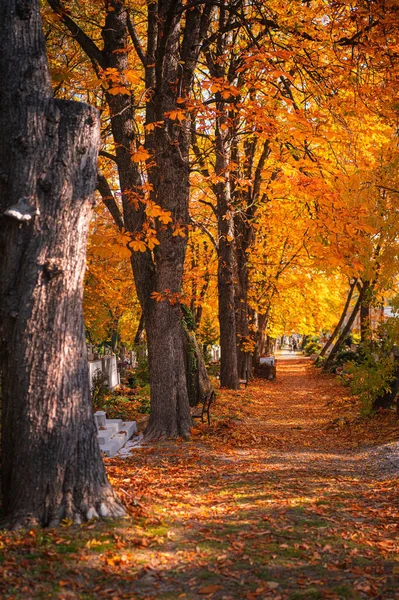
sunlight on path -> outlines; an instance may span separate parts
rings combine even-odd
[[[130,492],[167,525],[170,536],[165,548],[146,552],[151,559],[160,589],[156,592],[144,577],[138,580],[139,597],[196,599],[205,597],[221,600],[272,598],[278,600],[356,599],[371,598],[382,600],[399,600],[398,472],[377,449],[363,447],[344,429],[331,427],[332,420],[340,415],[342,406],[353,403],[335,377],[320,374],[308,359],[292,353],[281,353],[277,359],[277,378],[275,382],[255,380],[244,390],[233,392],[223,391],[215,407],[213,431],[184,445],[165,443],[138,454],[129,462],[136,481]],[[223,433],[223,421],[217,422],[218,411],[225,412],[226,404],[240,411],[239,424]],[[124,478],[128,468],[124,462]]]
[[[190,441],[170,440],[151,446],[138,447],[130,457],[106,459],[107,474],[130,515],[125,521],[93,523],[80,527],[66,525],[60,530],[0,535],[0,598],[7,600],[33,600],[51,597],[60,600],[307,600],[399,600],[399,534],[398,469],[389,460],[376,431],[365,440],[358,432],[369,431],[366,424],[355,421],[358,408],[334,375],[321,375],[308,358],[281,355],[277,361],[277,381],[254,380],[246,389],[235,391],[221,390],[213,410],[211,427],[204,425]],[[389,426],[383,415],[374,419],[368,427]]]

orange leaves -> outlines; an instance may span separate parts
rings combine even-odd
[[[202,435],[201,434],[201,430],[195,427],[191,427],[190,431],[191,435],[196,436]]]
[[[135,251],[146,252],[147,248],[147,246],[144,241],[143,241],[139,239],[136,239],[129,242],[129,246]]]
[[[54,597],[54,584],[58,584],[57,596],[64,599],[92,595],[101,600],[131,597],[133,584],[136,596],[159,598],[166,594],[174,598],[237,598],[245,600],[260,600],[268,598],[321,597],[336,599],[355,592],[369,598],[389,598],[395,596],[399,574],[397,528],[398,519],[396,471],[373,445],[388,421],[373,420],[367,426],[375,437],[362,437],[360,432],[332,432],[320,431],[320,426],[347,403],[346,392],[331,376],[320,376],[307,360],[280,361],[278,379],[274,384],[255,379],[245,391],[234,392],[222,391],[214,410],[212,427],[234,410],[241,415],[235,426],[261,438],[259,446],[234,447],[205,433],[183,443],[169,440],[139,449],[129,458],[106,459],[107,472],[118,494],[131,498],[131,517],[110,525],[107,521],[66,528],[12,532],[1,531],[0,596],[30,597],[33,588],[37,597]],[[367,449],[359,450],[350,439],[354,433],[356,439],[367,441]],[[302,429],[292,429],[300,422]]]
[[[151,156],[147,150],[142,146],[139,146],[137,150],[132,153],[132,160],[135,162],[144,162],[148,160]]]
[[[186,119],[186,115],[184,110],[178,109],[176,109],[165,113],[165,117],[170,118],[168,119],[181,122]]]
[[[180,292],[173,292],[168,289],[161,291],[162,292],[155,291],[151,293],[151,298],[158,302],[168,301],[170,305],[175,305],[184,301],[184,295]]]
[[[161,128],[164,123],[164,121],[153,121],[155,122],[151,122],[145,125],[145,130],[149,132],[151,132],[155,130],[157,128]]]
[[[202,595],[208,595],[213,594],[219,590],[222,589],[222,586],[214,584],[209,584],[209,585],[199,588],[198,593]]]
[[[187,234],[187,228],[184,226],[177,224],[175,224],[173,228],[173,232],[172,235],[173,237],[177,237],[179,236],[184,238]]]
[[[136,70],[129,69],[124,72],[125,79],[130,83],[134,85],[138,85],[141,81],[142,79],[139,72]]]
[[[119,86],[121,85],[117,86],[113,86],[112,88],[108,88],[108,93],[112,95],[124,94],[128,95],[131,93],[123,86]]]
[[[157,218],[165,225],[171,222],[172,220],[170,211],[163,210],[161,207],[154,202],[148,200],[146,203],[146,207],[145,211],[147,216]]]
[[[232,85],[226,80],[223,78],[217,78],[215,77],[208,81],[204,81],[203,84],[204,88],[209,90],[212,94],[220,93],[222,99],[226,100],[232,97],[236,97],[240,95],[240,91],[236,86]]]

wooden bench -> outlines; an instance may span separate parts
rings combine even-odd
[[[245,372],[245,378],[240,378],[239,381],[240,386],[244,384],[245,388],[249,386],[248,385],[250,377],[250,370],[247,368]]]
[[[202,422],[204,422],[204,415],[207,415],[208,425],[210,425],[210,409],[211,405],[215,398],[215,394],[214,389],[207,394],[204,395],[200,404],[198,407],[194,407],[193,411],[191,413],[192,419],[201,419]]]

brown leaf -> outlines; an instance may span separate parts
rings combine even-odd
[[[206,586],[199,589],[198,592],[199,594],[204,595],[212,594],[221,589],[221,586],[219,585],[214,584],[210,584]]]

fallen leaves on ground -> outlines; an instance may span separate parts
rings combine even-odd
[[[298,600],[337,599],[399,599],[399,540],[398,471],[380,452],[380,446],[399,439],[398,419],[391,413],[382,413],[369,420],[359,420],[357,403],[333,376],[321,375],[306,359],[279,362],[277,382],[253,381],[247,389],[236,392],[221,391],[212,412],[212,425],[196,424],[194,437],[188,442],[168,441],[135,450],[131,457],[106,460],[110,480],[130,513],[127,519],[108,522],[92,522],[78,528],[67,524],[59,530],[4,532],[0,534],[0,598],[22,600],[45,598],[68,599],[182,599],[211,598],[215,600],[251,599]]]

